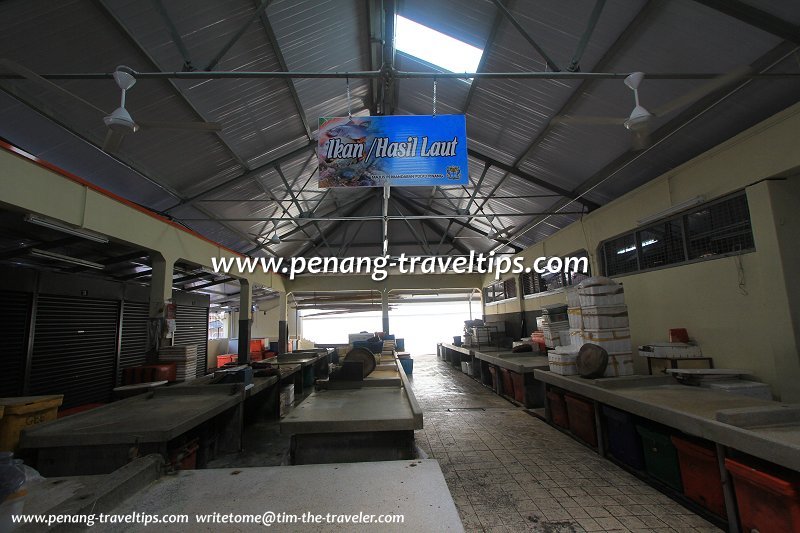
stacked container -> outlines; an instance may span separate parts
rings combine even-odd
[[[567,305],[563,304],[556,304],[542,307],[542,317],[540,328],[544,335],[545,345],[550,348],[562,345],[560,332],[568,332],[570,327],[567,315]]]
[[[584,344],[589,343],[597,344],[606,350],[610,356],[604,377],[611,377],[633,375],[633,360],[627,308],[625,304],[623,286],[608,278],[602,277],[593,277],[584,281],[579,285],[576,293],[568,293],[568,302],[580,304],[569,307],[567,311],[571,344],[579,348]]]

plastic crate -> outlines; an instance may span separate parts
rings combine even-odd
[[[514,393],[515,400],[523,405],[525,402],[525,394],[524,375],[509,370],[509,374],[513,383]]]
[[[492,387],[493,390],[498,391],[499,387],[498,384],[497,367],[493,365],[488,365],[490,381],[488,384]]]
[[[715,449],[712,445],[690,440],[672,435],[671,440],[677,451],[684,494],[689,498],[719,516],[725,517],[725,509],[721,478]]]
[[[36,396],[0,398],[0,403],[3,407],[3,417],[0,421],[0,451],[17,451],[22,430],[31,426],[56,419],[58,408],[62,403],[64,395],[47,395],[45,396]]]
[[[569,427],[572,433],[581,440],[594,447],[597,447],[597,437],[594,406],[592,402],[588,400],[569,394],[564,394],[564,400],[566,404],[569,421]]]
[[[604,405],[602,411],[606,422],[608,442],[608,450],[614,458],[637,470],[645,470],[645,465],[641,441],[637,432],[633,415]]]
[[[502,376],[502,393],[505,395],[514,398],[514,387],[512,379],[510,375],[510,371],[504,368],[500,368]]]
[[[217,368],[221,368],[223,366],[228,363],[235,362],[238,356],[235,354],[227,354],[223,355],[217,355]]]
[[[548,390],[546,395],[552,422],[556,425],[565,429],[569,429],[569,418],[563,393],[560,391]]]
[[[127,385],[160,381],[165,381],[172,382],[176,381],[176,363],[161,363],[163,364],[145,365],[130,367],[123,369],[122,381],[123,385]]]
[[[411,375],[413,372],[413,358],[405,358],[403,359],[399,359],[400,362],[404,371],[405,371],[406,375]]]
[[[677,452],[671,441],[669,433],[653,427],[647,427],[636,424],[636,430],[640,434],[646,470],[649,475],[676,490],[682,492],[682,487],[680,469]]]
[[[726,457],[725,464],[733,479],[742,531],[758,531],[762,533],[780,533],[800,530],[800,481],[796,474],[781,474],[769,471],[765,467],[757,468]]]

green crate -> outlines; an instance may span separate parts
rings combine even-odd
[[[637,425],[636,429],[642,441],[646,471],[649,475],[677,491],[682,492],[682,485],[677,451],[671,441],[670,434],[664,431],[653,427]]]

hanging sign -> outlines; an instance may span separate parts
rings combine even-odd
[[[383,116],[320,118],[317,153],[319,161],[319,187],[379,187],[388,184],[392,186],[427,186],[468,185],[466,124],[464,115],[437,115],[433,116]]]

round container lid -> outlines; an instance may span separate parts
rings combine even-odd
[[[576,363],[577,370],[580,376],[586,378],[591,378],[602,377],[605,372],[608,362],[608,354],[606,350],[597,344],[587,343],[582,345],[578,353],[578,357]]]

